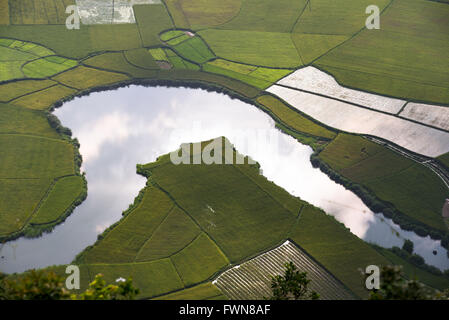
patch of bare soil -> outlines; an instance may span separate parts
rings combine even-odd
[[[172,65],[169,63],[165,61],[156,61],[157,64],[161,69],[168,70],[172,68]]]

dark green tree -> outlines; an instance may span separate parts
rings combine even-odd
[[[16,278],[3,277],[0,281],[0,300],[62,300],[70,298],[70,293],[64,286],[64,279],[53,272],[38,271],[32,270],[24,275]]]
[[[271,286],[272,290],[272,297],[268,298],[271,300],[315,300],[319,299],[319,294],[309,289],[309,285],[311,281],[307,277],[307,272],[299,272],[295,266],[292,262],[285,264],[286,269],[284,275],[280,275],[272,278]]]
[[[134,300],[140,291],[132,286],[132,279],[128,279],[121,282],[117,285],[112,285],[114,284],[107,285],[104,279],[102,274],[98,274],[90,285],[88,289],[83,293],[78,296],[74,294],[71,298],[74,300]]]
[[[409,253],[410,254],[412,254],[414,250],[414,246],[413,242],[407,239],[404,243],[402,249]]]
[[[70,293],[65,287],[65,279],[54,272],[41,270],[37,271],[33,270],[19,276],[8,276],[0,274],[0,300],[133,300],[140,291],[132,286],[132,279],[125,280],[116,284],[107,285],[101,274],[97,275],[86,291],[79,294]]]
[[[370,294],[369,300],[445,300],[449,299],[448,291],[441,292],[431,289],[415,279],[413,280],[409,280],[405,278],[402,272],[402,266],[385,266],[381,269],[380,278],[380,286],[379,290],[373,290]]]

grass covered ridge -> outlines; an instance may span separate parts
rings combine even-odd
[[[240,263],[253,256],[270,249],[288,239],[292,239],[304,249],[353,292],[362,298],[366,293],[358,269],[371,264],[381,265],[391,263],[388,259],[379,254],[375,249],[352,234],[332,217],[294,197],[259,174],[258,165],[172,165],[167,154],[154,163],[138,167],[138,172],[147,176],[148,182],[122,220],[105,232],[94,245],[80,254],[75,262],[95,273],[101,272],[111,279],[132,275],[136,282],[152,286],[143,288],[146,293],[141,297],[182,298],[224,298],[206,283],[231,263]],[[164,282],[153,279],[147,273],[151,264],[152,275],[163,273]],[[202,148],[206,146],[209,142],[202,142]],[[187,286],[192,289],[181,290]]]
[[[392,204],[401,212],[414,219],[432,228],[445,232],[447,228],[441,214],[441,209],[445,199],[449,196],[449,192],[441,180],[432,171],[417,163],[401,156],[388,149],[361,137],[345,134],[339,134],[337,138],[332,142],[319,154],[319,158],[329,165],[340,174],[354,182],[367,187],[379,198]]]

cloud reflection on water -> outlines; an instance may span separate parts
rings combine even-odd
[[[64,126],[71,128],[73,135],[79,139],[84,162],[83,167],[88,179],[89,197],[66,221],[52,232],[38,239],[19,239],[1,249],[1,254],[6,256],[6,260],[0,262],[0,269],[8,272],[71,262],[75,255],[94,242],[98,234],[121,218],[121,212],[125,210],[145,184],[145,179],[135,173],[136,165],[155,161],[157,157],[177,149],[181,143],[202,141],[225,135],[241,153],[247,154],[260,163],[265,176],[291,193],[323,209],[333,215],[359,237],[384,246],[402,245],[403,239],[391,230],[394,226],[390,221],[372,213],[353,193],[334,183],[323,173],[313,168],[310,162],[311,148],[301,144],[274,128],[274,121],[264,113],[254,107],[220,94],[198,90],[175,88],[147,88],[133,86],[119,90],[92,94],[88,97],[79,98],[67,103],[55,112]],[[445,253],[434,240],[422,240],[415,246],[428,261],[436,265],[449,266]],[[429,253],[434,247],[443,253],[436,257]],[[417,236],[411,233],[400,232],[405,236],[417,240]],[[12,243],[16,246],[16,259],[12,258]],[[260,139],[262,134],[268,134],[269,139]]]

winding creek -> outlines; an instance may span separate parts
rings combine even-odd
[[[131,86],[113,91],[97,93],[67,103],[55,112],[64,126],[71,128],[74,136],[82,143],[80,151],[84,160],[82,170],[86,173],[89,190],[88,198],[64,223],[58,226],[50,233],[36,239],[21,238],[0,246],[0,270],[9,273],[53,265],[70,263],[85,247],[94,243],[98,235],[121,217],[121,212],[125,210],[147,181],[136,173],[136,165],[155,161],[157,157],[177,149],[181,143],[202,141],[225,135],[241,153],[247,154],[260,163],[264,175],[291,193],[321,208],[341,221],[356,235],[365,240],[385,247],[402,246],[405,238],[414,241],[416,252],[425,258],[427,263],[443,269],[449,269],[449,260],[439,241],[420,237],[413,233],[402,230],[390,220],[369,210],[356,195],[331,180],[318,169],[314,169],[309,160],[312,149],[275,129],[275,123],[270,117],[253,106],[217,93],[211,93],[197,89],[171,88]]]

